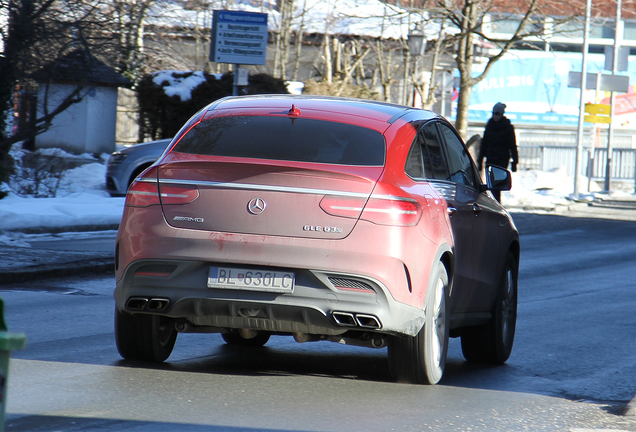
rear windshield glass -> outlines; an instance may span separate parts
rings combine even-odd
[[[310,119],[266,116],[234,116],[212,118],[197,125],[186,134],[175,147],[174,151],[193,154],[253,158],[349,165],[384,166],[385,142],[382,134],[377,131],[354,125]]]

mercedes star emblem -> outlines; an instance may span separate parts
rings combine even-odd
[[[252,198],[254,199],[250,200],[247,207],[249,212],[255,215],[259,215],[259,214],[263,213],[267,205],[265,201],[263,199],[259,198]]]

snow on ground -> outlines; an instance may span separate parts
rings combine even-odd
[[[557,205],[567,205],[573,202],[572,198],[574,187],[574,181],[573,177],[567,175],[564,168],[559,168],[546,172],[531,170],[513,173],[513,186],[511,191],[502,193],[502,203],[506,208],[513,209],[552,209]],[[593,199],[593,193],[601,191],[595,183],[591,183],[590,187],[591,191],[587,191],[588,179],[582,179],[580,183],[585,183],[586,188],[586,193],[580,193],[579,200],[589,200]]]
[[[22,197],[12,193],[0,201],[0,243],[7,241],[7,235],[13,231],[21,231],[40,228],[56,230],[77,226],[91,226],[118,225],[123,211],[124,199],[111,197],[105,190],[105,175],[107,155],[103,155],[100,162],[91,163],[66,171],[61,181],[56,198],[44,198]],[[558,205],[566,205],[573,202],[570,198],[573,188],[573,180],[571,176],[566,175],[563,169],[557,169],[549,172],[533,171],[521,171],[513,174],[513,187],[511,191],[502,193],[502,203],[509,209],[515,211],[526,209],[549,210]],[[598,188],[593,188],[592,193],[581,194],[579,198],[590,199]],[[583,178],[582,182],[586,187],[588,182]],[[2,188],[7,191],[6,185]]]
[[[22,197],[11,191],[7,185],[0,186],[0,190],[9,191],[8,195],[0,201],[0,244],[6,237],[6,232],[43,228],[51,230],[77,226],[91,226],[118,225],[123,211],[124,197],[112,198],[105,189],[105,179],[106,163],[108,155],[102,155],[101,161],[85,164],[66,171],[61,178],[55,198]],[[85,159],[92,158],[92,155],[74,156],[68,154],[68,158]],[[59,158],[64,152],[59,151],[53,154]],[[44,154],[51,149],[39,151]],[[17,153],[12,152],[15,158]]]

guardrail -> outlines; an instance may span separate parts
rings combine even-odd
[[[574,168],[576,155],[577,133],[576,128],[557,128],[539,127],[531,129],[522,127],[515,127],[519,154],[518,169],[532,169],[545,171],[559,167],[563,167],[569,175],[574,175]],[[608,133],[607,129],[601,129],[585,127],[583,137],[583,152],[581,164],[581,174],[585,175],[596,181],[605,180],[607,149]],[[612,157],[611,180],[633,180],[636,191],[636,130],[621,130],[614,133],[612,141]],[[483,125],[471,125],[468,129],[468,136],[483,134]]]
[[[519,169],[532,169],[546,171],[559,167],[563,167],[568,175],[574,175],[576,151],[576,147],[566,146],[549,146],[519,146]],[[612,155],[611,180],[634,180],[636,185],[636,149],[628,148],[613,148]],[[581,167],[581,173],[595,180],[605,179],[606,173],[607,148],[594,148],[590,149],[584,149]]]

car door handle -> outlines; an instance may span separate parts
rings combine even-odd
[[[457,213],[457,209],[454,207],[449,206],[447,209],[447,213],[452,217],[453,216]]]
[[[480,213],[481,213],[482,209],[478,204],[473,204],[473,211],[476,215]]]

